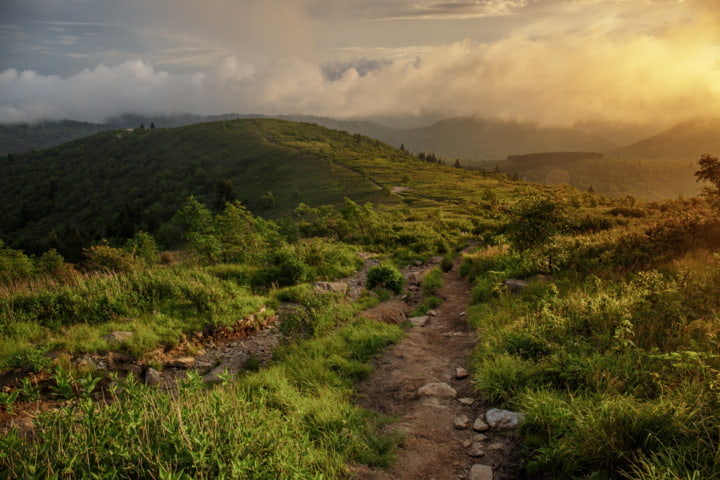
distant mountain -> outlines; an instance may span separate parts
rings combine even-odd
[[[693,174],[697,169],[697,165],[663,160],[633,160],[618,158],[590,152],[544,152],[532,154],[511,156],[505,161],[490,163],[479,165],[482,169],[497,168],[502,172],[517,176],[523,179],[550,185],[569,184],[583,191],[591,188],[596,192],[616,197],[620,197],[628,195],[645,200],[658,200],[674,198],[679,195],[692,196],[699,194],[701,188]]]
[[[453,118],[440,121],[428,126],[408,129],[389,128],[372,122],[341,121],[317,117],[294,117],[329,127],[370,136],[395,146],[403,145],[414,153],[422,152],[433,153],[449,159],[458,158],[472,160],[502,160],[511,155],[527,154],[535,152],[554,151],[593,151],[604,152],[618,147],[616,144],[598,136],[586,133],[578,129],[555,127],[545,127],[529,123],[492,119],[470,118]]]
[[[0,125],[0,154],[25,152],[34,149],[47,148],[80,138],[86,137],[107,129],[105,125],[67,120],[60,121],[48,121],[32,124],[24,124]]]
[[[655,160],[679,162],[686,164],[696,164],[702,154],[720,155],[720,118],[705,118],[685,121],[671,128],[651,137],[623,148],[618,149],[608,152],[607,156],[635,160]]]

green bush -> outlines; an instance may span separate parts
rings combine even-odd
[[[443,286],[442,270],[439,268],[434,268],[427,273],[423,278],[421,284],[421,289],[424,296],[428,296],[432,295]]]
[[[396,293],[400,293],[404,286],[404,278],[399,270],[393,265],[389,263],[384,263],[369,269],[367,276],[367,288],[372,289],[376,287],[380,287],[390,289]]]

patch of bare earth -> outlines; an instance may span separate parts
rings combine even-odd
[[[424,327],[410,327],[402,341],[387,350],[377,362],[375,372],[359,386],[359,404],[368,409],[395,417],[398,421],[385,428],[403,433],[405,440],[394,464],[390,470],[371,469],[363,466],[354,466],[353,471],[357,478],[369,480],[464,479],[511,480],[520,478],[520,461],[517,435],[513,429],[493,429],[475,422],[478,418],[483,419],[488,407],[473,388],[471,380],[462,369],[469,370],[470,359],[476,340],[475,331],[467,324],[465,312],[470,300],[470,284],[459,276],[456,263],[451,271],[444,275],[444,285],[438,295],[446,300],[428,320]],[[428,384],[437,384],[428,389]]]

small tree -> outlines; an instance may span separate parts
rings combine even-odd
[[[507,233],[514,249],[522,252],[533,249],[539,249],[549,243],[555,235],[559,233],[564,222],[564,217],[561,206],[557,203],[549,199],[532,199],[519,205],[512,214],[512,219],[507,226]],[[552,254],[548,254],[548,268],[552,272],[553,264]]]
[[[710,199],[716,210],[720,210],[720,160],[716,157],[707,154],[703,154],[698,162],[700,169],[694,174],[697,178],[697,182],[703,180],[711,183],[711,185],[704,186],[702,190],[703,194]]]

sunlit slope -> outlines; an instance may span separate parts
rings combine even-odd
[[[697,162],[702,154],[711,154],[716,155],[720,154],[720,118],[702,118],[683,122],[671,128],[651,137],[636,143],[608,153],[607,156],[635,160],[656,160],[671,161],[685,164]]]
[[[314,206],[340,203],[344,197],[381,204],[433,205],[437,203],[461,204],[479,198],[488,187],[500,185],[502,180],[419,161],[399,150],[372,139],[310,124],[264,119],[249,119],[206,123],[170,129],[115,130],[46,150],[1,159],[0,196],[3,206],[0,216],[0,237],[7,243],[31,252],[44,250],[72,237],[75,248],[102,238],[119,239],[131,236],[139,230],[160,233],[184,200],[191,194],[210,205],[234,198],[243,201],[256,213],[266,217],[278,218],[290,213],[301,201]],[[393,186],[411,188],[399,194],[393,194]]]

